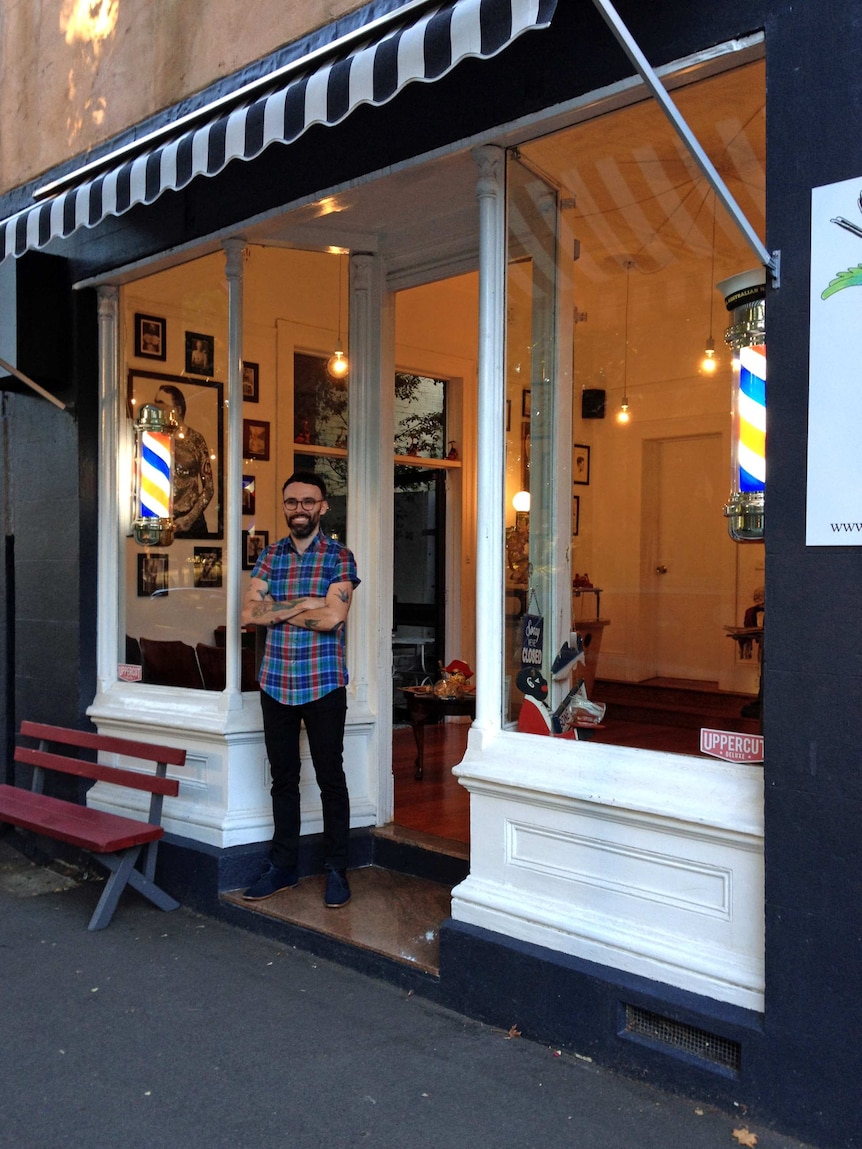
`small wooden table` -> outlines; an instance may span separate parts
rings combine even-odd
[[[437,696],[430,690],[420,687],[402,687],[407,705],[407,718],[413,730],[417,751],[415,778],[421,781],[424,775],[424,727],[429,724],[435,724],[443,717],[468,715],[475,718],[476,702],[474,692],[469,692],[457,698]]]

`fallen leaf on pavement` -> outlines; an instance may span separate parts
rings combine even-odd
[[[741,1127],[733,1130],[732,1135],[740,1145],[753,1148],[757,1145],[758,1140],[757,1136],[749,1131],[747,1127]]]

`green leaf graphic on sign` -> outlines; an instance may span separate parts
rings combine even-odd
[[[845,271],[839,272],[822,293],[821,298],[825,300],[844,288],[854,286],[862,286],[862,265],[858,265]]]

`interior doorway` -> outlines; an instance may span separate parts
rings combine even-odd
[[[645,563],[647,584],[652,586],[652,678],[719,682],[723,649],[722,581],[726,531],[719,510],[722,502],[725,455],[721,433],[662,438],[645,443],[644,515],[651,528],[646,533]]]

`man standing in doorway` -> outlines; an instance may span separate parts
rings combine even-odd
[[[322,803],[327,878],[324,902],[331,909],[344,905],[351,899],[347,875],[349,824],[349,799],[343,768],[343,743],[346,713],[345,625],[355,588],[359,583],[352,551],[320,530],[320,520],[329,508],[324,481],[313,472],[296,472],[283,484],[282,497],[288,535],[264,551],[255,566],[243,604],[242,622],[267,627],[266,647],[260,671],[261,703],[266,747],[271,769],[274,830],[268,868],[243,895],[247,900],[261,900],[298,883],[297,863],[300,826],[300,725],[304,722]]]

